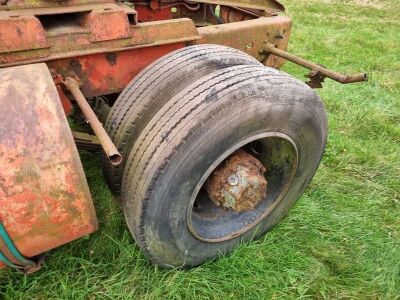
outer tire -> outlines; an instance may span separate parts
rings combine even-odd
[[[303,83],[283,73],[270,68],[255,66],[236,66],[215,72],[198,80],[175,95],[156,113],[139,136],[129,156],[124,174],[122,192],[122,203],[127,223],[134,237],[141,248],[152,261],[164,267],[193,266],[233,249],[238,243],[259,237],[282,219],[291,207],[302,194],[316,172],[326,144],[327,128],[327,118],[322,102],[315,92]],[[188,228],[187,211],[190,199],[196,185],[208,167],[230,147],[241,141],[263,131],[279,132],[288,136],[292,139],[298,150],[298,165],[292,182],[281,199],[270,213],[253,227],[242,234],[222,242],[211,243],[197,239]]]
[[[177,50],[153,62],[134,78],[121,94],[112,108],[105,125],[107,131],[119,150],[123,157],[122,163],[118,166],[114,166],[104,157],[103,162],[103,170],[107,182],[111,190],[116,193],[120,193],[123,172],[127,156],[140,133],[153,116],[169,99],[194,81],[214,71],[237,65],[261,65],[256,59],[238,50],[218,45],[196,45]]]

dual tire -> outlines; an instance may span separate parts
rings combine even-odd
[[[139,246],[151,260],[163,267],[194,266],[231,250],[241,242],[260,237],[283,218],[304,191],[317,169],[325,147],[327,131],[327,120],[323,104],[315,92],[303,83],[284,73],[265,67],[251,57],[237,50],[217,45],[200,45],[177,50],[149,65],[123,91],[113,107],[106,123],[106,129],[124,157],[124,162],[118,167],[114,167],[104,160],[103,167],[107,182],[113,191],[121,194],[121,203],[129,229]],[[267,196],[252,210],[240,212],[232,211],[216,206],[207,196],[203,186],[209,175],[233,153],[242,148],[256,157],[267,168],[266,177],[268,183]]]

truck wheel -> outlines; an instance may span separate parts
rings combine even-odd
[[[103,158],[103,169],[106,180],[112,191],[120,193],[122,176],[126,161],[126,158],[138,136],[149,121],[160,108],[174,95],[197,79],[217,70],[236,65],[262,65],[256,59],[238,50],[218,45],[198,45],[179,49],[153,62],[134,78],[121,94],[112,108],[106,123],[105,127],[124,159],[120,166],[113,166],[107,158]]]
[[[325,148],[327,132],[327,119],[322,102],[315,92],[303,83],[279,71],[265,67],[251,66],[236,66],[212,72],[183,89],[162,106],[149,122],[136,141],[128,158],[124,173],[122,191],[122,204],[127,223],[139,246],[151,260],[163,267],[194,266],[231,250],[242,241],[247,241],[259,237],[281,220],[303,192],[315,173]]]

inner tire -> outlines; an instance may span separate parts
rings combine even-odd
[[[105,124],[105,128],[123,157],[122,163],[116,167],[104,155],[102,163],[104,175],[111,190],[118,194],[121,188],[121,182],[127,156],[140,133],[157,111],[173,96],[196,80],[214,71],[237,65],[262,65],[256,59],[238,50],[218,45],[197,45],[180,49],[160,58],[141,71],[122,92],[113,106]]]
[[[152,261],[164,267],[194,266],[231,250],[242,241],[258,238],[281,220],[302,194],[316,172],[325,147],[327,134],[327,118],[322,102],[315,92],[303,83],[284,73],[269,68],[254,66],[236,66],[216,71],[199,79],[172,97],[151,119],[138,138],[128,158],[123,178],[122,204],[127,223],[139,246]],[[276,194],[270,199],[265,199],[254,209],[262,212],[249,216],[249,225],[244,221],[243,213],[231,214],[224,226],[210,227],[208,223],[194,221],[193,199],[200,193],[199,185],[210,170],[239,148],[248,150],[252,141],[270,138],[266,151],[258,153],[260,161],[270,161],[266,174],[267,179],[275,183]],[[282,145],[273,142],[273,138],[282,140]]]

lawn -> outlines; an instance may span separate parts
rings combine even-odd
[[[260,240],[239,247],[230,255],[190,270],[162,270],[149,262],[136,245],[127,229],[121,212],[104,182],[97,157],[83,152],[82,158],[98,214],[100,229],[97,233],[50,252],[44,269],[30,276],[24,276],[12,270],[0,271],[0,299],[43,299],[54,298],[63,299],[128,298],[151,299],[224,299],[313,298],[400,299],[400,31],[400,0],[285,0],[287,12],[294,20],[290,48],[292,52],[342,72],[367,72],[371,78],[367,84],[341,85],[329,80],[318,93],[324,100],[329,116],[329,136],[327,148],[318,172],[303,196],[282,222]],[[282,69],[304,80],[305,69],[287,63]]]

